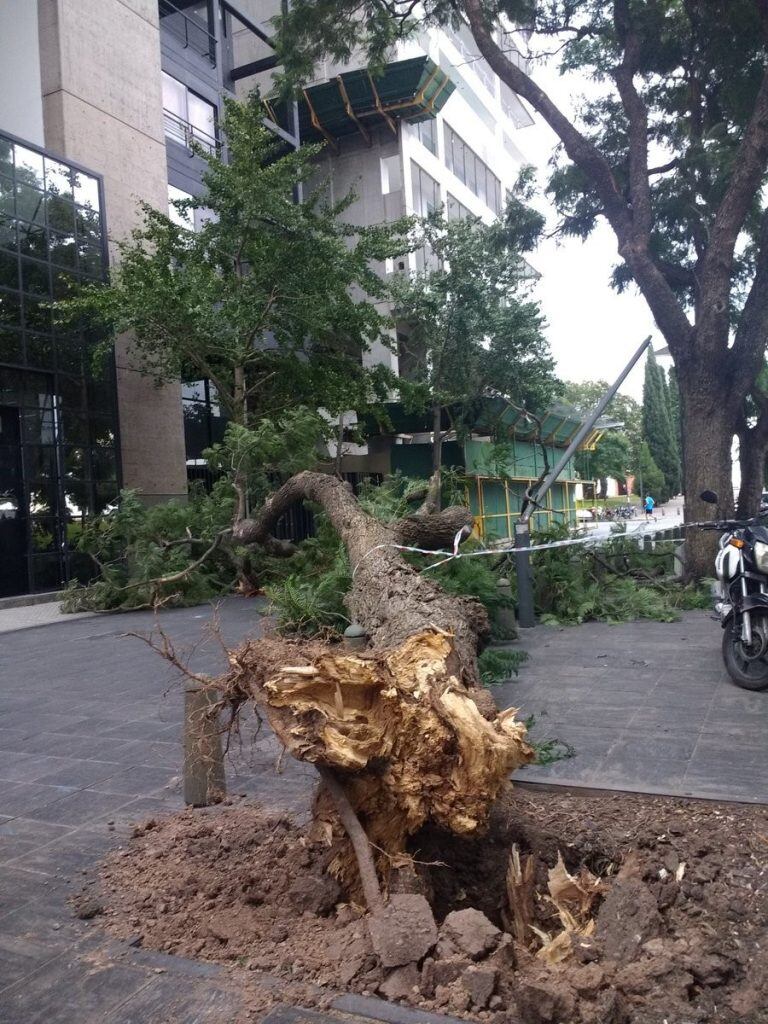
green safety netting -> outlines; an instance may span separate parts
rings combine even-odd
[[[393,128],[398,119],[417,122],[434,116],[443,106],[456,87],[445,72],[426,55],[387,64],[381,73],[375,75],[363,69],[346,72],[324,83],[306,88],[299,102],[300,137],[304,140],[329,141],[357,132],[365,136],[369,130],[379,125],[388,125]]]

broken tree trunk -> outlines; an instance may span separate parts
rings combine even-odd
[[[449,595],[433,581],[408,565],[394,545],[398,544],[425,548],[451,548],[458,530],[471,531],[472,515],[467,508],[453,507],[434,514],[410,516],[386,525],[366,513],[360,506],[348,485],[334,477],[314,472],[302,472],[293,477],[268,499],[257,519],[241,521],[234,529],[235,540],[245,544],[272,544],[271,531],[284,512],[299,499],[306,499],[320,504],[345,545],[353,572],[353,587],[346,600],[352,618],[364,627],[374,648],[396,646],[415,633],[435,625],[453,634],[460,679],[469,686],[478,684],[476,661],[479,646],[489,635],[490,627],[485,609],[478,601]]]
[[[352,617],[364,627],[372,643],[362,654],[319,642],[301,642],[272,637],[247,642],[229,655],[229,671],[215,683],[235,704],[253,698],[290,754],[321,769],[326,781],[336,779],[370,841],[379,875],[385,886],[391,868],[407,861],[407,839],[429,820],[457,834],[468,835],[482,828],[493,803],[513,769],[533,759],[523,725],[515,720],[514,711],[483,713],[476,659],[478,648],[489,631],[486,611],[477,600],[450,595],[407,563],[396,546],[451,547],[458,531],[469,533],[473,521],[468,509],[451,508],[384,524],[365,513],[346,484],[333,477],[307,471],[292,478],[270,498],[258,518],[237,524],[234,538],[241,543],[269,543],[272,528],[288,506],[302,498],[319,503],[344,542],[353,571],[353,585],[346,599]],[[353,892],[360,892],[360,876],[368,870],[342,837],[334,784],[320,789],[315,807],[316,824],[337,848],[330,868]]]

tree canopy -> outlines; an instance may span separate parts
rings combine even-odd
[[[115,332],[131,331],[132,347],[143,370],[159,379],[208,377],[230,420],[243,424],[300,404],[353,406],[373,389],[384,393],[384,379],[363,373],[359,355],[387,329],[388,322],[373,299],[383,298],[384,284],[375,268],[383,259],[404,252],[406,223],[362,228],[345,223],[344,213],[352,197],[329,204],[323,186],[309,192],[306,183],[315,172],[316,145],[288,151],[263,125],[261,103],[255,94],[245,103],[226,102],[222,130],[227,140],[227,158],[200,150],[207,164],[201,195],[173,203],[180,217],[144,206],[144,222],[120,247],[119,260],[107,288],[89,288],[65,305],[65,315],[84,314]],[[197,231],[185,227],[183,214],[199,210],[201,225]],[[300,203],[294,200],[300,186],[306,194]]]
[[[768,164],[768,3],[761,0],[428,0],[418,8],[427,24],[466,23],[482,55],[503,82],[533,107],[557,134],[563,146],[549,189],[561,216],[561,230],[586,238],[600,218],[607,220],[616,235],[621,262],[613,281],[621,288],[631,281],[640,289],[670,349],[677,368],[686,460],[686,515],[696,520],[708,514],[697,493],[705,486],[716,486],[726,498],[731,490],[731,442],[762,364],[768,323],[768,215],[760,198]],[[397,0],[296,0],[276,24],[286,83],[302,81],[324,55],[345,61],[362,50],[374,63],[383,61],[393,40],[418,31],[414,3]],[[536,60],[556,53],[563,75],[592,79],[598,86],[571,117],[536,82]],[[704,572],[710,555],[704,539],[693,538],[688,547],[696,571]]]
[[[414,275],[396,275],[389,286],[396,316],[407,332],[401,342],[401,370],[410,384],[410,402],[431,409],[434,419],[433,469],[439,469],[443,414],[450,416],[450,427],[460,434],[471,427],[472,417],[482,396],[500,396],[525,409],[545,409],[557,389],[553,363],[543,332],[543,321],[538,305],[528,297],[527,272],[516,228],[501,220],[487,226],[474,218],[447,220],[439,212],[426,219],[418,229],[416,242],[424,253],[425,268]]]

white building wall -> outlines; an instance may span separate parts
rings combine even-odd
[[[0,0],[0,129],[41,147],[45,146],[40,59],[38,40],[38,13],[36,0]]]

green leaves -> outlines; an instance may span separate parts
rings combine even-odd
[[[681,489],[681,468],[678,435],[668,382],[663,370],[658,364],[651,348],[646,361],[643,397],[643,435],[653,460],[661,472],[664,484],[661,496],[654,495],[659,502],[679,493]],[[644,479],[645,493],[651,493],[648,481]]]
[[[226,101],[222,129],[227,141],[228,161],[200,150],[207,164],[202,195],[177,204],[178,212],[198,211],[202,225],[195,233],[174,222],[166,213],[143,206],[143,223],[121,247],[119,263],[108,288],[87,290],[60,308],[61,317],[84,316],[115,333],[131,331],[133,355],[144,371],[160,381],[209,378],[229,419],[242,425],[283,414],[284,409],[301,405],[339,410],[379,399],[384,388],[380,373],[368,375],[361,366],[361,354],[388,331],[389,321],[374,301],[385,294],[382,280],[374,265],[401,252],[407,244],[405,223],[364,228],[344,223],[349,197],[330,203],[323,183],[313,187],[309,180],[316,172],[317,145],[290,151],[262,125],[263,108],[254,94],[244,104]],[[303,202],[294,202],[296,193],[303,189]]]
[[[553,364],[543,333],[543,319],[537,305],[527,297],[527,272],[517,229],[521,224],[530,238],[532,226],[515,207],[508,220],[486,225],[474,219],[447,221],[440,213],[427,218],[414,232],[413,245],[426,251],[427,269],[413,276],[399,275],[392,280],[391,291],[399,321],[409,324],[401,370],[416,387],[413,402],[418,402],[419,390],[425,405],[451,407],[457,430],[476,399],[491,393],[534,408],[545,407],[556,388]]]

